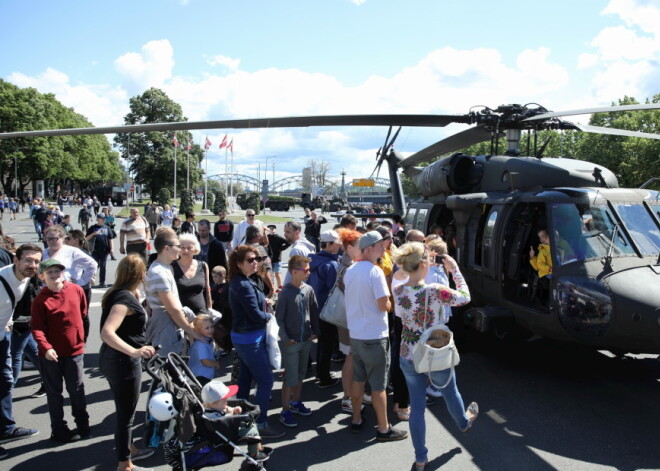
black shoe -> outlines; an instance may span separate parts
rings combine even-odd
[[[81,437],[76,431],[72,431],[67,429],[67,430],[55,432],[52,432],[50,438],[52,440],[63,444],[73,442],[80,441]]]
[[[91,430],[88,424],[87,426],[75,428],[73,432],[74,434],[78,434],[81,438],[82,439],[86,439],[91,438]]]
[[[0,444],[8,443],[14,441],[18,440],[25,439],[38,434],[39,430],[20,427],[15,427],[11,432],[0,437]]]
[[[364,418],[362,418],[361,422],[356,424],[356,423],[351,422],[350,428],[351,432],[356,433],[357,433],[361,432],[364,426],[364,422],[365,422]]]
[[[405,439],[408,435],[407,431],[395,429],[390,426],[387,432],[383,432],[377,431],[376,434],[376,440],[381,442],[396,441]]]
[[[339,383],[339,379],[334,377],[330,377],[329,379],[325,380],[319,380],[318,385],[319,388],[328,388],[336,385]]]
[[[346,356],[346,355],[340,352],[338,353],[336,353],[332,354],[331,361],[334,362],[342,362],[345,360]]]
[[[43,397],[46,395],[45,386],[42,384],[38,390],[29,397],[34,398],[38,398]]]
[[[0,447],[0,459],[8,458],[9,454],[5,448]]]

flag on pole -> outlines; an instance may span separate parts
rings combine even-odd
[[[232,139],[228,145],[227,144],[227,149],[231,152],[233,153],[233,137]]]
[[[187,151],[189,151],[191,148],[191,143],[192,142],[188,141],[186,146],[185,149]]]
[[[179,147],[179,142],[177,138],[176,134],[175,132],[172,142],[175,147]]]
[[[222,140],[220,144],[219,143],[219,148],[221,149],[227,147],[227,136],[226,133]]]
[[[207,150],[211,147],[212,144],[207,135],[205,142],[204,149]]]

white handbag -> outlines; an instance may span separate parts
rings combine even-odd
[[[444,386],[439,386],[432,383],[436,388],[441,389],[447,386],[451,380],[454,367],[460,363],[460,357],[454,341],[453,334],[443,323],[432,327],[427,327],[422,334],[419,340],[413,349],[413,363],[417,373],[428,373],[450,369],[453,369],[447,381]],[[427,290],[426,294],[425,313],[428,312],[428,300],[429,294]]]
[[[275,317],[272,313],[270,319],[266,325],[266,347],[268,352],[270,365],[275,370],[281,370],[281,353],[278,341],[279,339],[279,327]]]
[[[324,321],[346,329],[348,328],[347,321],[345,303],[345,295],[336,283],[335,284],[328,296],[328,297],[320,312],[320,318]]]

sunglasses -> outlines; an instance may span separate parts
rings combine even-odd
[[[166,244],[170,247],[174,247],[181,248],[181,245],[179,244]]]
[[[256,215],[254,214],[246,214],[247,217],[253,217]]]
[[[250,257],[245,259],[245,262],[249,263],[258,262],[262,262],[263,260],[263,258],[261,257]]]

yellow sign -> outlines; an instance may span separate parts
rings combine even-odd
[[[374,187],[375,183],[374,179],[354,179],[353,182],[353,186],[356,187]]]

